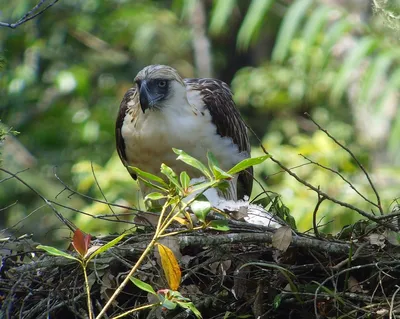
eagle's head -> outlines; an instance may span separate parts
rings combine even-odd
[[[176,70],[169,66],[163,65],[150,65],[141,70],[137,75],[134,80],[137,86],[141,108],[144,114],[147,109],[152,110],[152,109],[159,110],[180,99],[185,98],[186,91],[184,82]]]

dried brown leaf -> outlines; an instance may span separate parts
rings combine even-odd
[[[292,229],[287,226],[283,226],[278,229],[275,232],[272,239],[272,246],[277,249],[281,251],[286,251],[288,248],[292,240]]]

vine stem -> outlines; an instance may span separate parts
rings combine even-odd
[[[88,278],[86,268],[87,265],[85,261],[80,261],[81,264],[83,269],[84,278],[85,282],[85,286],[87,297],[87,302],[89,317],[89,319],[93,319],[92,302],[91,304],[90,290]]]

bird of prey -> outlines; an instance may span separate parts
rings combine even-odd
[[[191,178],[197,178],[201,175],[199,171],[181,161],[176,160],[177,155],[173,152],[172,148],[180,149],[203,162],[207,163],[207,151],[212,152],[223,170],[228,170],[242,160],[250,156],[250,146],[245,124],[233,101],[231,92],[227,84],[217,79],[203,78],[182,79],[176,70],[170,66],[160,65],[150,65],[141,70],[134,79],[135,85],[127,91],[121,103],[116,123],[116,141],[118,153],[122,161],[134,179],[138,176],[133,172],[129,170],[129,166],[137,167],[142,170],[162,177],[160,167],[162,163],[166,164],[178,174],[183,171],[187,172]],[[253,171],[251,167],[231,180],[229,188],[221,195],[227,199],[234,200],[241,199],[245,195],[250,196],[253,180],[252,175]],[[151,191],[144,185],[140,185],[143,195]]]

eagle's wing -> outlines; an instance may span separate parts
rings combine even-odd
[[[135,99],[134,97],[137,93],[135,86],[126,92],[120,105],[120,107],[116,122],[115,134],[116,138],[116,145],[119,156],[124,165],[128,170],[132,177],[136,180],[137,176],[128,168],[127,159],[125,148],[125,143],[121,133],[123,123],[125,118],[125,116],[132,106],[130,107],[129,103],[134,103]]]
[[[203,79],[184,79],[184,83],[186,84],[188,90],[192,90],[199,91],[204,103],[211,115],[213,124],[216,126],[218,134],[223,137],[229,137],[237,145],[240,152],[247,152],[250,158],[250,145],[246,128],[246,126],[232,98],[232,94],[228,85],[220,80],[205,78]],[[238,198],[241,199],[245,195],[250,196],[252,190],[253,180],[253,168],[251,167],[240,173],[238,179]]]

